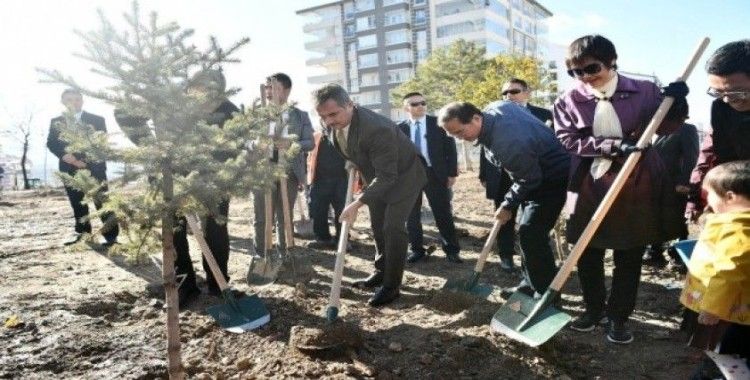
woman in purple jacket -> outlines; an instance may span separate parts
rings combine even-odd
[[[599,35],[588,35],[573,41],[569,47],[566,63],[569,74],[578,80],[577,86],[563,94],[554,105],[555,128],[558,139],[572,155],[569,202],[566,207],[571,213],[567,226],[568,241],[576,242],[620,170],[628,154],[636,150],[636,143],[660,104],[663,94],[654,83],[625,77],[617,73],[617,55],[613,43]],[[578,262],[578,272],[586,309],[585,313],[570,324],[572,329],[586,332],[594,330],[596,325],[606,324],[607,338],[610,342],[624,344],[632,342],[633,336],[626,323],[634,308],[641,271],[642,255],[647,244],[654,241],[666,241],[677,236],[675,231],[665,231],[661,222],[674,199],[670,196],[673,186],[664,165],[656,151],[647,149]],[[607,300],[603,259],[606,248],[614,251],[614,266],[610,296]],[[684,82],[670,84],[664,91],[664,95],[684,97],[688,92]],[[677,123],[665,123],[660,128],[660,134],[678,128]]]

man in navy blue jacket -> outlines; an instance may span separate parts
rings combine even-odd
[[[452,102],[439,111],[438,122],[452,136],[468,141],[477,141],[484,149],[486,157],[490,163],[505,170],[514,181],[494,215],[503,225],[511,219],[516,208],[521,213],[519,235],[525,272],[524,276],[532,291],[543,293],[552,281],[556,270],[553,253],[549,243],[549,233],[554,226],[565,201],[570,161],[570,157],[551,130],[529,112],[513,102],[502,101],[489,104],[483,112],[469,102]]]
[[[405,95],[403,99],[405,110],[410,117],[398,124],[399,128],[413,142],[419,153],[421,161],[425,165],[428,181],[423,190],[434,216],[441,238],[442,247],[448,261],[456,263],[462,262],[459,256],[460,249],[456,233],[451,204],[451,188],[458,174],[457,167],[456,141],[438,127],[436,118],[426,114],[427,104],[422,94],[417,92],[413,92]],[[425,257],[426,253],[423,244],[423,231],[421,221],[422,194],[419,195],[407,222],[407,227],[411,248],[411,254],[407,257],[407,262],[414,263]]]

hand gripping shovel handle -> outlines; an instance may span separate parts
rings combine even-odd
[[[606,215],[626,181],[635,168],[641,155],[640,150],[630,154],[601,202],[567,258],[551,283],[543,298],[539,301],[523,323],[519,326],[519,330],[523,329],[542,310],[554,299],[554,295],[558,294],[567,280],[574,267]],[[673,97],[665,97],[643,133],[637,143],[637,147],[643,149],[649,144],[653,135],[663,120],[674,101]],[[704,37],[699,43],[681,76],[676,81],[686,81],[710,41]]]
[[[193,232],[193,236],[197,241],[204,257],[221,291],[224,292],[228,287],[228,285],[205,239],[201,224],[200,223],[197,216],[193,214],[189,214],[185,216],[188,224]]]
[[[340,306],[340,293],[347,246],[350,224],[347,220],[342,223],[341,233],[338,244],[334,272],[328,306],[326,312],[327,321],[332,322],[336,320],[338,315],[338,310]],[[353,167],[348,170],[347,191],[345,201],[345,205],[351,203],[353,195],[354,171]]]

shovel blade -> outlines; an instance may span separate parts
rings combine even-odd
[[[451,279],[447,280],[443,287],[443,290],[462,292],[465,292],[480,298],[488,298],[494,290],[494,286],[478,282],[479,274],[475,272],[467,279]]]
[[[518,328],[531,312],[539,301],[521,292],[515,292],[508,300],[495,314],[492,319],[491,326],[492,330],[503,334],[513,339],[526,344],[532,347],[536,347],[542,344],[548,340],[569,323],[571,319],[569,315],[559,310],[552,306],[548,306],[540,312],[526,328],[522,330]]]
[[[212,306],[206,309],[207,313],[213,317],[221,327],[228,331],[235,333],[241,333],[252,330],[264,325],[270,321],[270,314],[263,303],[257,295],[245,296],[238,299],[233,303],[226,303],[219,305]]]
[[[297,234],[301,237],[305,238],[314,236],[313,231],[313,227],[312,220],[300,220],[293,223],[294,231]]]
[[[689,261],[697,242],[697,240],[684,240],[682,241],[676,242],[673,246],[683,262],[683,263],[687,265]]]
[[[280,270],[283,264],[283,260],[280,258],[273,258],[273,256],[268,256],[264,257],[258,256],[253,256],[251,259],[246,278],[248,285],[253,286],[257,286],[268,285],[276,281]]]

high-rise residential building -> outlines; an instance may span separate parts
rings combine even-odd
[[[347,89],[357,103],[395,119],[403,118],[402,109],[390,106],[389,91],[413,76],[416,66],[425,59],[433,49],[447,45],[459,39],[472,41],[486,48],[487,54],[512,53],[529,55],[541,58],[545,56],[547,27],[544,20],[553,14],[535,0],[340,0],[301,10],[297,14],[310,17],[311,21],[304,26],[304,32],[315,37],[305,44],[306,49],[318,55],[306,61],[307,66],[319,72],[308,78],[310,84],[338,83]]]

